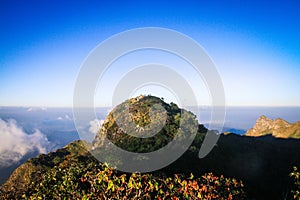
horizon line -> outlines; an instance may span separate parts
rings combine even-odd
[[[1,108],[5,107],[8,108],[8,107],[15,108],[74,108],[74,106],[55,106],[51,105],[47,106],[31,105],[0,105]],[[300,107],[300,105],[225,105],[225,109],[227,107]],[[98,106],[88,107],[89,106],[83,107],[79,107],[82,108],[110,108],[113,106],[111,105],[106,105],[102,106]],[[212,105],[208,105],[204,104],[202,105],[187,105],[183,107],[213,107]],[[216,105],[216,107],[220,107],[222,105]]]

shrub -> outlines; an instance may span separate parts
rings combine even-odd
[[[299,172],[297,167],[295,166],[294,165],[293,172],[290,173],[290,177],[292,177],[294,181],[294,187],[291,192],[293,194],[293,198],[299,200],[300,200],[300,172]]]
[[[222,176],[218,177],[210,173],[197,178],[192,175],[188,178],[183,175],[176,174],[172,177],[168,177],[161,174],[159,175],[135,173],[129,174],[121,173],[114,169],[110,168],[107,164],[91,165],[87,167],[79,164],[62,169],[54,168],[44,175],[41,181],[32,185],[34,189],[29,193],[23,195],[23,198],[30,199],[245,199],[245,194],[242,183],[234,179],[226,178]]]

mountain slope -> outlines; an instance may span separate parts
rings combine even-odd
[[[276,120],[269,119],[265,116],[260,116],[253,128],[249,129],[246,133],[245,135],[248,136],[254,136],[254,137],[266,135],[270,134],[277,138],[300,138],[300,121],[297,122],[293,124],[286,121],[280,118],[274,119]]]
[[[199,199],[245,199],[245,192],[242,182],[222,176],[217,177],[211,173],[196,177],[191,174],[188,176],[181,174],[175,174],[167,176],[160,172],[142,174],[138,173],[125,174],[111,168],[106,164],[101,163],[91,157],[84,148],[81,141],[76,141],[53,153],[29,160],[15,171],[13,176],[0,188],[0,199],[103,199]],[[30,174],[28,181],[18,185],[18,180],[23,180],[22,174]],[[39,168],[34,167],[36,164]],[[28,169],[31,172],[27,173]]]
[[[0,199],[87,199],[196,199],[200,198],[205,199],[245,199],[245,193],[243,183],[233,178],[226,178],[220,174],[219,178],[211,173],[202,174],[192,175],[193,171],[188,167],[178,165],[174,168],[167,167],[158,171],[143,174],[137,173],[122,173],[95,159],[90,153],[101,147],[105,147],[102,141],[102,137],[107,137],[116,144],[129,151],[140,152],[152,151],[168,144],[176,134],[177,130],[182,120],[192,127],[196,127],[197,133],[196,137],[193,143],[187,151],[182,157],[180,161],[184,163],[191,159],[196,163],[199,148],[207,130],[203,125],[199,125],[194,114],[185,110],[181,109],[175,104],[167,104],[157,97],[149,96],[139,96],[141,97],[131,99],[119,105],[110,113],[100,129],[92,146],[87,143],[80,141],[76,141],[55,152],[50,153],[46,155],[41,155],[36,158],[30,159],[14,171],[10,178],[0,187]],[[155,136],[148,138],[140,138],[126,135],[120,127],[129,123],[124,117],[123,107],[128,103],[131,116],[135,123],[132,131],[137,129],[137,134],[147,134],[147,125],[157,126],[158,122],[164,120],[160,112],[154,113],[151,118],[150,108],[157,104],[164,108],[166,112],[166,124]],[[186,126],[184,131],[189,134],[190,126]],[[119,123],[116,122],[116,117],[121,119]],[[105,151],[105,148],[97,152]],[[153,120],[154,124],[149,123]]]
[[[202,173],[211,172],[217,175],[222,174],[227,177],[234,177],[243,181],[251,199],[266,200],[270,199],[271,200],[292,199],[288,193],[292,187],[292,183],[289,174],[293,169],[293,166],[300,166],[300,140],[298,139],[284,138],[286,139],[276,138],[271,135],[256,137],[250,137],[233,134],[224,135],[222,134],[219,139],[215,148],[211,151],[209,155],[195,163],[186,163],[187,166],[194,165],[194,169],[199,168]]]
[[[157,97],[147,96],[141,96],[126,101],[115,108],[108,116],[96,136],[95,141],[91,144],[81,141],[76,141],[54,152],[31,159],[26,162],[17,169],[0,189],[0,199],[125,199],[234,199],[247,199],[244,190],[250,199],[289,199],[292,186],[289,175],[294,166],[300,166],[300,140],[294,139],[284,139],[276,138],[271,135],[256,137],[246,137],[233,134],[221,135],[218,142],[210,154],[202,159],[198,159],[198,153],[207,129],[195,120],[195,115],[180,108],[175,104],[167,104]],[[197,125],[198,130],[195,140],[189,148],[180,158],[170,165],[152,173],[123,173],[112,168],[105,164],[100,162],[91,155],[95,148],[106,147],[102,140],[104,136],[108,137],[114,144],[133,152],[143,152],[152,151],[168,143],[173,137],[181,119],[181,113],[187,113],[187,121]],[[155,139],[151,138],[135,138],[124,133],[121,126],[128,123],[124,117],[123,109],[127,102],[131,116],[135,123],[131,128],[138,134],[147,134],[147,126],[153,120],[162,121],[162,115],[154,113],[153,118],[149,117],[150,107],[155,104],[159,104],[167,111],[166,125],[158,134]],[[267,131],[277,127],[281,130],[288,129],[292,126],[282,120],[268,122],[263,116],[257,127],[264,127]],[[122,119],[117,123],[115,118]]]
[[[36,186],[36,184],[40,182],[44,177],[48,173],[54,169],[56,170],[72,166],[72,165],[80,163],[84,163],[84,165],[96,164],[98,162],[95,158],[91,156],[87,149],[88,143],[84,141],[74,141],[63,148],[51,153],[39,155],[38,157],[29,159],[15,170],[10,177],[1,187],[1,192],[8,195],[8,199],[15,197],[19,197],[27,193],[34,192],[32,191]]]

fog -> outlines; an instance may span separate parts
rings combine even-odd
[[[46,153],[50,146],[50,144],[46,136],[37,129],[31,134],[25,132],[23,128],[13,119],[8,119],[10,120],[5,121],[0,118],[0,167],[9,166],[18,162],[23,158],[26,154],[35,152],[40,153]]]

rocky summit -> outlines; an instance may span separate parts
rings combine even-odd
[[[290,123],[280,118],[275,119],[275,120],[267,118],[266,116],[260,116],[253,128],[249,129],[246,133],[245,135],[248,136],[254,136],[254,137],[267,135],[271,135],[277,138],[300,138],[300,121],[299,121],[295,123]]]
[[[168,144],[175,136],[179,130],[185,131],[188,136],[192,132],[198,132],[195,140],[201,143],[207,131],[207,130],[203,125],[199,125],[195,115],[191,112],[180,108],[174,103],[168,104],[162,100],[164,99],[149,95],[147,96],[141,95],[137,97],[129,99],[118,105],[110,112],[101,127],[93,143],[93,148],[104,147],[104,138],[108,138],[112,142],[119,147],[128,151],[141,153],[154,151],[159,149]]]

